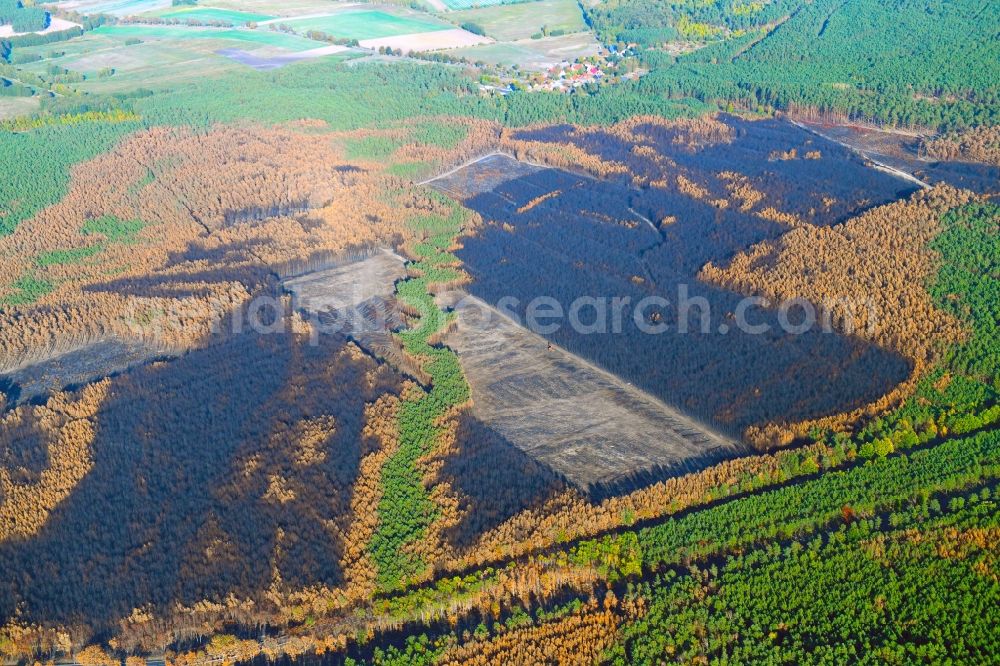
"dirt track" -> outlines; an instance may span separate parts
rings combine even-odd
[[[459,315],[456,327],[449,334],[445,342],[457,350],[473,392],[473,413],[535,459],[545,463],[583,489],[611,488],[639,477],[683,473],[715,461],[745,453],[746,447],[717,433],[618,378],[557,347],[550,347],[545,339],[525,329],[480,300],[457,291],[440,297],[442,304],[455,307]]]

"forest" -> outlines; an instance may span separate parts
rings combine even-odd
[[[21,33],[41,31],[47,28],[49,24],[49,13],[44,9],[33,5],[25,6],[22,0],[0,0],[0,25],[9,24],[15,33]]]
[[[461,588],[481,598],[479,614],[449,631],[455,620],[389,647],[358,648],[357,657],[372,663],[491,663],[550,658],[567,649],[579,655],[579,663],[658,663],[706,658],[756,659],[786,658],[801,663],[860,659],[873,653],[902,660],[989,661],[995,652],[996,500],[996,425],[1000,420],[996,369],[972,371],[959,350],[982,349],[975,357],[996,359],[995,279],[998,212],[995,206],[968,203],[943,214],[933,247],[941,262],[928,279],[930,297],[972,326],[969,339],[944,358],[907,403],[850,437],[817,434],[822,448],[803,456],[795,467],[783,465],[784,473],[809,480],[760,494],[739,495],[731,502],[633,532],[575,544],[563,556],[556,552],[532,561],[543,569],[520,580],[534,592],[515,591],[513,611],[498,614],[487,611],[491,587],[512,585],[488,568],[464,580]],[[424,592],[412,593],[413,614],[426,618],[438,599]],[[830,639],[846,626],[836,618],[850,614],[852,640]],[[901,633],[888,630],[887,615],[914,629]],[[441,600],[456,593],[441,582]],[[929,585],[934,603],[924,603]]]
[[[1000,129],[996,126],[985,126],[977,128],[938,136],[922,142],[920,148],[920,154],[925,157],[938,160],[953,161],[970,161],[1000,166]]]
[[[996,125],[1000,114],[1000,47],[994,37],[1000,24],[996,13],[977,0],[910,0],[842,2],[838,0],[796,2],[781,0],[753,3],[723,1],[701,2],[621,2],[609,0],[587,10],[591,23],[606,40],[619,43],[636,42],[652,48],[645,56],[653,70],[648,82],[667,96],[686,96],[751,110],[775,109],[793,114],[864,121],[902,127],[953,128]],[[687,39],[705,47],[677,57],[663,55],[655,46]]]
[[[90,637],[112,631],[116,643],[90,647],[89,659],[170,649],[174,663],[198,663],[215,655],[289,655],[335,650],[340,656],[381,662],[432,655],[439,661],[550,654],[555,636],[585,646],[596,659],[630,650],[662,594],[658,563],[717,556],[710,543],[730,544],[775,531],[779,539],[822,528],[849,503],[854,516],[868,515],[863,488],[889,480],[880,465],[940,449],[929,462],[930,494],[964,488],[973,476],[943,447],[981,442],[986,465],[997,421],[995,286],[974,264],[999,260],[985,239],[996,239],[996,209],[949,188],[913,194],[829,142],[773,121],[641,117],[602,127],[507,129],[487,121],[403,122],[387,129],[338,128],[317,120],[251,130],[245,125],[149,126],[150,110],[134,99],[126,117],[92,111],[78,122],[42,122],[16,135],[29,142],[98,125],[110,130],[80,147],[94,153],[45,187],[4,239],[11,276],[4,347],[8,360],[31,350],[76,349],[110,331],[91,327],[111,311],[152,323],[162,308],[181,319],[155,331],[188,353],[9,411],[2,426],[2,566],[13,573],[5,588],[5,655],[52,654],[89,644]],[[943,332],[900,330],[897,338],[861,340],[841,335],[799,341],[781,381],[769,380],[788,342],[766,357],[755,344],[731,366],[715,366],[711,390],[751,391],[745,369],[758,367],[765,398],[719,413],[725,401],[678,378],[704,371],[691,354],[672,383],[656,389],[652,358],[686,358],[676,341],[634,344],[630,355],[614,356],[608,344],[558,341],[694,410],[781,440],[766,424],[806,421],[791,432],[805,447],[729,461],[605,498],[588,497],[470,416],[460,357],[439,344],[450,323],[430,295],[441,288],[550,290],[571,284],[637,296],[707,277],[742,293],[760,288],[738,273],[743,252],[788,255],[776,262],[752,262],[754,272],[798,266],[792,254],[813,234],[843,235],[855,253],[911,245],[898,279],[908,309],[924,302],[918,321],[938,321]],[[407,380],[338,337],[306,346],[310,325],[289,312],[291,331],[275,338],[208,334],[211,320],[274,288],[273,273],[294,274],[352,247],[400,244],[411,262],[395,296],[412,320],[398,341],[423,373],[420,383]],[[395,163],[434,169],[498,147],[522,157],[581,172],[538,169],[459,204],[393,174]],[[849,404],[824,403],[832,394],[798,382],[848,358],[858,365],[839,380],[861,389]],[[899,406],[848,423],[821,419],[875,401],[910,376],[919,361],[924,372]],[[456,632],[395,644],[400,626],[454,616]],[[284,630],[264,641],[222,633],[225,626],[265,621]],[[817,483],[816,499],[751,503],[759,493],[793,493],[800,483]],[[225,404],[268,405],[217,424],[207,395]],[[206,427],[230,444],[207,462],[195,446]],[[905,503],[925,477],[903,475],[885,501]],[[124,587],[106,584],[124,566],[145,584]],[[733,291],[700,287],[726,313]],[[805,286],[770,277],[767,283],[815,299]],[[353,619],[363,613],[373,640],[358,642]],[[121,515],[116,532],[96,528],[95,519]],[[781,513],[781,506],[815,508],[810,518]],[[718,341],[694,338],[699,354],[710,354]],[[890,218],[896,239],[871,233]],[[883,383],[873,386],[873,362],[887,368]],[[179,642],[208,634],[215,637],[182,650]],[[714,504],[727,498],[740,513],[723,513]],[[218,381],[246,392],[242,397],[214,388]],[[183,478],[185,507],[170,493],[193,466]],[[341,392],[318,390],[335,377]],[[837,486],[840,473],[862,485]],[[119,444],[137,439],[147,442],[138,450]],[[671,517],[689,513],[682,530]]]
[[[4,663],[97,666],[250,664],[789,663],[996,661],[1000,451],[1000,207],[948,177],[948,165],[997,162],[996,17],[971,0],[609,2],[586,7],[587,19],[608,46],[636,42],[645,76],[569,93],[484,93],[466,68],[394,58],[312,61],[111,94],[78,93],[70,66],[28,79],[17,58],[42,35],[3,41],[0,75],[38,109],[0,122],[0,641]],[[445,293],[466,291],[486,299],[604,295],[676,299],[681,288],[712,306],[707,333],[583,335],[564,327],[538,342],[539,355],[551,344],[746,443],[744,456],[702,461],[682,471],[648,470],[602,493],[579,487],[478,417],[462,354],[448,344],[458,322]],[[296,307],[284,280],[351,263],[385,248],[405,258],[405,278],[384,281],[392,356]],[[853,151],[788,123],[782,115],[919,128],[918,155],[947,174],[930,188],[877,169]],[[803,299],[823,309],[831,298],[867,299],[856,325],[831,308],[832,333],[785,334],[772,307],[752,313],[774,330],[760,337],[731,329],[738,303],[747,296]],[[670,306],[649,312],[649,322],[676,325],[682,313]],[[267,332],[240,327],[258,314]]]

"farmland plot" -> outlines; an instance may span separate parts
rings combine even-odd
[[[61,43],[58,51],[64,55],[56,58],[47,57],[53,50],[51,44],[21,48],[22,53],[40,55],[46,59],[24,65],[24,69],[43,75],[52,64],[86,75],[87,79],[73,85],[82,91],[97,93],[117,92],[138,87],[157,89],[202,78],[211,74],[221,74],[242,69],[238,55],[242,54],[248,65],[271,68],[302,59],[320,57],[345,49],[294,35],[262,30],[189,27],[185,26],[105,25],[69,42]],[[102,73],[113,71],[111,77]]]
[[[405,53],[445,50],[462,48],[493,43],[490,38],[481,36],[463,29],[454,29],[440,30],[436,29],[428,32],[414,33],[362,40],[358,44],[363,47],[373,49],[384,47],[401,50]]]
[[[67,0],[54,3],[60,9],[75,11],[84,14],[96,14],[100,13],[118,16],[127,16],[166,8],[171,6],[171,0]]]
[[[441,0],[444,5],[449,9],[454,10],[465,10],[479,8],[498,6],[505,3],[505,0]],[[530,2],[530,0],[519,0],[523,2]]]
[[[207,22],[214,21],[227,22],[237,25],[253,22],[261,22],[276,18],[272,15],[208,7],[195,7],[173,8],[170,11],[159,13],[160,17],[166,18]]]
[[[451,26],[431,18],[398,14],[375,10],[349,10],[325,15],[283,19],[281,23],[289,25],[298,31],[304,32],[312,30],[320,31],[339,38],[364,40],[450,29]]]
[[[473,62],[480,61],[491,64],[511,66],[516,64],[521,68],[538,71],[546,69],[566,61],[571,62],[578,58],[593,56],[599,52],[600,45],[591,32],[580,32],[571,34],[533,39],[525,39],[460,49],[453,53],[458,57],[464,57]]]
[[[569,33],[586,31],[587,27],[579,6],[574,0],[539,0],[531,3],[506,4],[454,12],[447,15],[449,19],[459,24],[467,22],[475,23],[483,28],[487,35],[501,41],[510,41],[529,38],[536,33],[541,33],[543,25],[547,31],[563,31]]]

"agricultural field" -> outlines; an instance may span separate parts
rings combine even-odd
[[[119,37],[169,41],[176,42],[211,40],[228,41],[283,49],[291,51],[303,51],[318,47],[323,43],[301,37],[268,30],[256,30],[196,28],[168,26],[118,25],[120,26],[103,26],[93,32],[97,34]]]
[[[171,6],[171,0],[60,0],[51,4],[59,8],[85,14],[107,14],[115,16],[128,16],[150,11],[160,10]]]
[[[503,4],[506,0],[439,0],[441,4],[449,10],[457,11],[496,6]],[[531,2],[531,0],[522,0],[525,2]]]
[[[256,13],[202,6],[192,7],[173,7],[168,11],[157,12],[152,15],[157,17],[205,22],[217,21],[230,23],[234,25],[240,25],[252,22],[261,22],[276,18],[274,15]]]
[[[404,53],[446,51],[450,53],[461,48],[491,43],[492,39],[461,29],[448,29],[427,32],[369,39],[358,42],[361,47],[372,49],[378,49],[384,47],[391,48]]]
[[[236,11],[283,17],[323,14],[328,14],[343,8],[355,7],[356,3],[349,0],[219,0],[209,3],[213,7]]]
[[[311,30],[320,31],[338,38],[364,40],[445,30],[452,26],[420,14],[400,14],[379,10],[357,10],[349,9],[328,15],[304,18],[289,18],[281,21],[300,32],[306,32]]]
[[[59,44],[57,48],[47,45],[22,48],[21,54],[41,56],[41,60],[22,66],[26,71],[45,76],[53,66],[86,76],[86,80],[72,83],[76,89],[93,93],[110,93],[143,87],[157,89],[197,79],[206,75],[219,75],[243,69],[239,61],[224,56],[228,52],[253,54],[260,58],[278,57],[287,56],[318,57],[342,49],[294,35],[267,31],[169,26],[118,25],[100,27],[77,39]]]
[[[543,71],[564,62],[572,62],[577,58],[594,56],[600,51],[600,45],[588,31],[560,36],[529,39],[456,49],[450,52],[454,57],[463,57],[473,62],[481,62],[509,67],[515,65],[528,71]]]
[[[586,32],[588,29],[579,6],[574,0],[537,0],[532,2],[498,5],[474,9],[451,12],[446,15],[447,19],[459,25],[470,23],[477,25],[483,29],[486,35],[503,42],[526,39],[537,33],[550,33],[554,31],[569,33]]]

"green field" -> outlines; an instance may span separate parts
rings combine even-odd
[[[458,24],[470,22],[482,27],[487,35],[501,41],[510,41],[528,38],[533,34],[540,32],[543,26],[549,31],[560,30],[568,33],[588,30],[579,6],[574,0],[541,0],[517,4],[498,5],[479,9],[472,9],[450,13],[448,18]]]
[[[214,7],[252,13],[289,17],[328,13],[337,9],[337,4],[328,0],[207,0]]]
[[[498,6],[505,3],[505,0],[442,0],[445,5],[450,9],[455,10],[464,10],[474,8]],[[512,4],[510,0],[506,0],[506,4]],[[530,2],[530,0],[523,0],[526,2]]]
[[[399,15],[377,10],[365,10],[361,11],[346,11],[327,16],[287,20],[282,22],[301,32],[316,30],[339,38],[362,40],[449,29],[453,26],[427,18]]]
[[[279,48],[297,52],[320,47],[324,44],[303,37],[262,29],[253,30],[231,29],[201,29],[179,26],[155,26],[117,25],[115,26],[103,26],[94,31],[98,34],[146,39],[180,40],[184,41],[219,40]]]
[[[473,62],[481,61],[485,63],[508,66],[518,65],[521,69],[539,71],[553,66],[563,61],[572,61],[577,57],[594,55],[599,47],[591,33],[586,32],[539,39],[525,39],[514,42],[499,43],[456,49],[449,52],[456,57],[464,57]]]
[[[276,17],[270,15],[207,7],[195,7],[185,8],[173,8],[169,11],[157,14],[163,18],[203,21],[218,21],[227,22],[237,25],[253,22],[265,21]]]
[[[156,26],[118,25],[116,26],[103,26],[94,31],[97,34],[145,39],[177,40],[182,41],[217,40],[233,41],[281,48],[293,51],[307,50],[321,45],[316,42],[299,36],[266,30],[219,29],[206,28],[202,29],[179,26]]]
[[[108,14],[118,16],[134,15],[171,6],[169,0],[84,0],[83,2],[71,3],[68,8],[83,14]],[[57,5],[68,3],[53,3]]]
[[[217,53],[221,49],[237,49],[269,55],[276,53],[301,52],[324,46],[324,44],[298,36],[264,30],[206,29],[177,26],[121,26],[102,26],[72,41],[20,48],[19,53],[42,56],[43,60],[23,65],[23,69],[44,77],[50,66],[58,66],[86,76],[86,81],[73,84],[74,89],[88,93],[113,93],[138,88],[160,89],[210,76],[218,76],[245,71],[247,66]],[[100,76],[100,71],[114,70],[113,76]],[[125,44],[136,39],[141,43]],[[48,57],[61,52],[61,57]]]
[[[219,48],[238,46],[238,43],[211,40],[152,37],[148,33],[126,31],[120,33],[118,28],[107,27],[89,33],[78,39],[55,45],[44,45],[21,49],[22,53],[28,52],[43,56],[44,60],[23,66],[23,69],[45,77],[50,66],[58,66],[86,76],[86,81],[73,84],[74,89],[87,93],[108,93],[125,91],[139,87],[158,89],[208,76],[223,75],[240,67],[237,63],[214,53]],[[108,68],[114,69],[114,76],[102,77],[97,73]],[[141,39],[142,43],[126,45],[126,40],[135,37]],[[48,58],[52,53],[64,53],[62,57]]]

